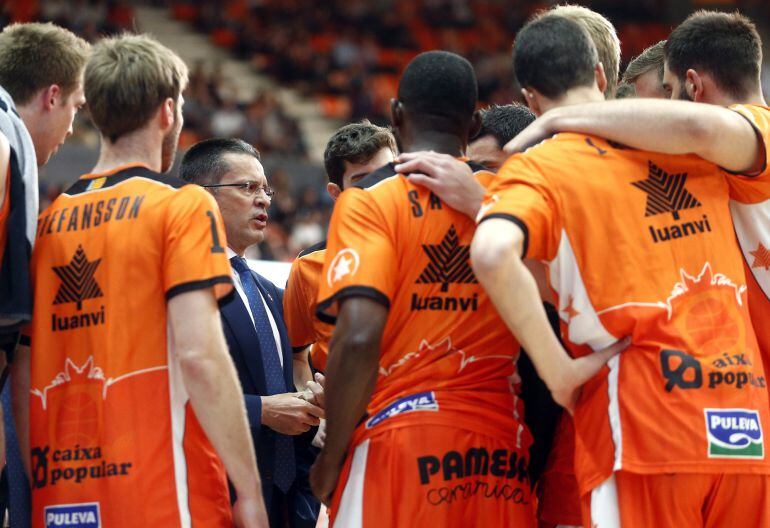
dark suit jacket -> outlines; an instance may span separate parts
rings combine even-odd
[[[267,395],[260,345],[252,320],[239,294],[235,292],[220,308],[224,334],[242,386],[248,418],[255,446],[266,506],[270,509],[273,502],[273,493],[281,493],[273,484],[274,460],[274,440],[277,433],[261,423],[261,396]],[[288,494],[290,526],[314,526],[320,505],[310,491],[307,474],[317,452],[309,445],[317,428],[312,428],[307,434],[294,436],[295,456],[297,469],[295,482]],[[252,271],[258,287],[272,315],[280,335],[285,382],[290,391],[294,391],[292,360],[292,351],[283,317],[283,291],[268,280]]]

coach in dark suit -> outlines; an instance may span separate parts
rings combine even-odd
[[[225,250],[232,265],[235,294],[220,307],[225,336],[241,382],[255,446],[265,502],[272,527],[315,527],[320,504],[312,495],[308,482],[308,472],[315,456],[310,442],[322,415],[322,388],[312,381],[313,391],[297,392],[294,385],[292,351],[283,320],[282,290],[249,268],[243,256],[247,247],[262,241],[267,223],[267,211],[273,191],[269,188],[257,151],[245,142],[235,139],[212,139],[195,144],[184,156],[180,170],[180,177],[209,189],[219,206],[225,225],[228,246]],[[212,250],[223,250],[215,238]]]

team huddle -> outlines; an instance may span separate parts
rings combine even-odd
[[[328,142],[324,161],[334,208],[326,240],[302,252],[293,263],[283,298],[283,315],[293,355],[309,367],[295,388],[325,412],[325,436],[308,478],[313,494],[327,506],[330,526],[681,527],[770,526],[770,462],[762,433],[770,424],[766,367],[770,367],[770,115],[760,85],[761,41],[752,21],[742,15],[699,11],[631,64],[619,85],[620,44],[610,21],[585,7],[559,6],[536,15],[515,36],[512,64],[526,104],[478,109],[478,85],[470,62],[448,51],[425,51],[405,66],[391,108],[391,130],[363,122],[342,126]],[[233,212],[220,187],[240,187],[266,208],[272,195],[266,181],[225,183],[210,176],[216,164],[204,162],[216,139],[192,147],[182,162],[181,179],[169,176],[180,131],[187,67],[174,53],[147,36],[127,35],[103,40],[91,46],[52,24],[11,25],[0,36],[0,166],[6,174],[0,187],[0,341],[8,359],[19,454],[31,485],[31,526],[279,526],[267,514],[247,416],[253,412],[226,346],[217,303],[236,293],[247,299],[250,278],[225,218]],[[69,133],[74,113],[86,102],[102,140],[99,162],[41,213],[37,221],[37,171]],[[25,87],[17,49],[53,56],[50,77]],[[228,149],[258,160],[255,149],[231,139]],[[267,215],[246,219],[263,230]],[[254,323],[259,306],[245,302]]]

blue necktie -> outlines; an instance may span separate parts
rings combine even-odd
[[[238,274],[252,314],[261,352],[267,395],[288,393],[283,371],[278,354],[278,350],[275,339],[262,298],[252,273],[243,257],[236,256],[230,259],[233,268]],[[290,436],[275,433],[274,483],[282,491],[286,493],[293,483],[296,471],[293,440]]]

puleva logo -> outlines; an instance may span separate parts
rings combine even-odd
[[[763,433],[758,411],[742,409],[704,409],[708,442],[708,458],[735,458],[764,459]]]
[[[327,282],[330,287],[335,283],[348,275],[355,275],[358,269],[360,262],[360,258],[357,252],[351,248],[344,248],[337,253],[330,265],[327,275]]]
[[[702,205],[685,187],[688,173],[671,174],[649,161],[649,171],[647,180],[632,182],[633,185],[647,193],[647,198],[645,216],[647,217],[670,212],[675,220],[679,220],[679,210],[697,208]]]
[[[82,301],[89,299],[102,297],[103,293],[95,279],[94,274],[102,259],[89,260],[80,244],[69,264],[62,266],[54,266],[52,271],[61,279],[62,283],[57,293],[53,304],[62,304],[76,302],[78,311],[82,309]]]
[[[101,524],[99,507],[99,503],[85,503],[64,505],[48,506],[44,508],[45,528],[51,528],[65,527],[68,528],[100,528]]]
[[[478,283],[469,262],[469,246],[459,244],[459,239],[453,224],[439,244],[422,244],[423,249],[430,261],[416,281],[419,284],[441,284],[441,292],[447,292],[450,284],[473,284]]]
[[[411,395],[397,400],[380,411],[367,421],[366,428],[372,428],[387,419],[400,414],[417,411],[438,411],[439,407],[433,392],[424,392]]]

